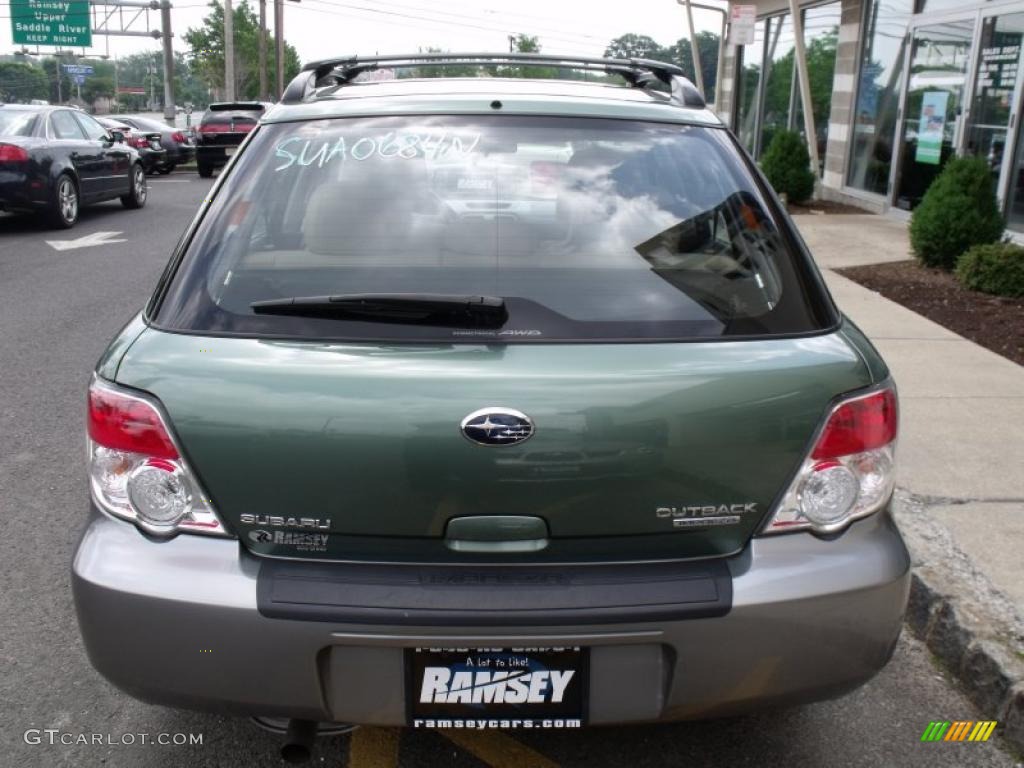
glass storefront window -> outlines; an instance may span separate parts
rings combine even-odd
[[[841,17],[841,7],[838,1],[806,9],[803,13],[803,33],[814,118],[819,162],[823,169],[826,152],[839,28]],[[793,123],[796,130],[806,139],[803,118],[803,112],[798,83],[794,80],[796,110]]]
[[[874,0],[869,8],[864,31],[864,45],[860,65],[860,75],[853,119],[853,139],[849,166],[848,185],[878,194],[886,194],[893,157],[897,115],[903,80],[903,69],[907,26],[913,12],[914,0]]]
[[[767,149],[776,131],[790,128],[791,111],[794,101],[794,36],[791,16],[786,15],[769,18],[766,31],[765,78],[760,146],[762,152]]]
[[[744,147],[753,155],[758,151],[756,147],[757,105],[763,59],[766,21],[762,20],[755,24],[755,39],[753,43],[742,47],[742,53],[738,64],[740,75],[737,117],[737,134]]]

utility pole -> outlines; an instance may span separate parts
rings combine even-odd
[[[279,100],[284,90],[284,47],[285,43],[283,27],[284,23],[283,0],[274,0],[275,24],[276,94],[274,101]]]
[[[235,97],[234,48],[233,27],[233,15],[232,0],[224,0],[224,37],[225,65],[225,90],[224,97],[226,101],[233,101]]]
[[[174,59],[173,58],[170,4],[169,0],[161,0],[161,13],[163,56],[164,98],[164,118],[169,124],[174,125],[176,116],[175,109],[173,89]]]
[[[266,16],[266,0],[259,0],[259,29],[258,52],[259,82],[259,100],[267,100],[267,39]]]

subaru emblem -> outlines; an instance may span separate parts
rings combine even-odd
[[[481,445],[490,446],[510,445],[524,442],[534,434],[534,424],[528,416],[517,410],[495,407],[489,407],[475,411],[464,418],[461,423],[462,434],[470,441]]]

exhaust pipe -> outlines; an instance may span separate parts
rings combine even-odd
[[[312,746],[318,730],[318,722],[310,720],[290,719],[288,723],[285,739],[280,751],[282,759],[290,764],[298,764],[307,762],[311,759]]]

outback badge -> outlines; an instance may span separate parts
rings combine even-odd
[[[697,528],[734,525],[740,522],[742,513],[757,513],[757,502],[714,505],[670,507],[658,507],[655,513],[658,518],[670,519],[674,528]]]

